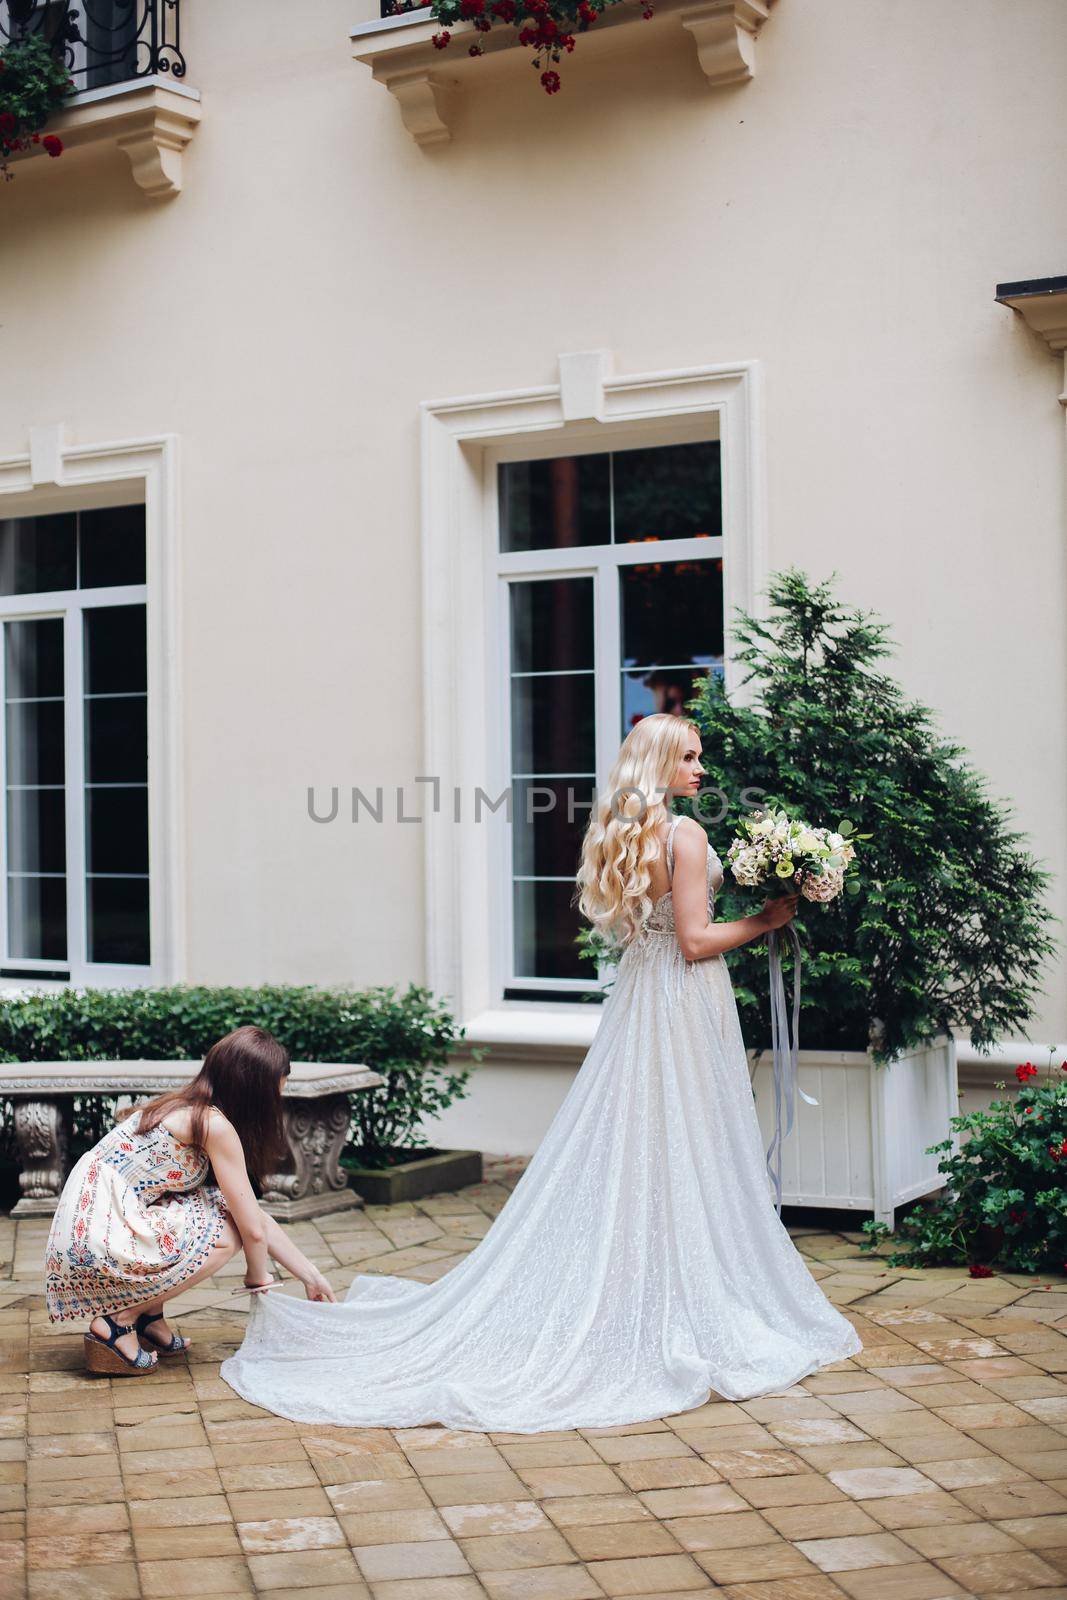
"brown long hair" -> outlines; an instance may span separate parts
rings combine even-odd
[[[232,1031],[210,1046],[198,1074],[188,1084],[130,1108],[121,1115],[139,1114],[138,1132],[152,1131],[170,1111],[183,1107],[191,1108],[189,1144],[204,1151],[209,1108],[214,1106],[228,1118],[239,1135],[251,1177],[260,1184],[277,1167],[285,1147],[281,1105],[282,1086],[290,1070],[289,1052],[269,1031],[256,1025],[244,1025]]]

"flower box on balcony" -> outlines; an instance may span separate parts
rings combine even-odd
[[[173,77],[157,74],[77,93],[48,123],[48,132],[59,135],[66,150],[85,148],[118,148],[128,157],[134,180],[143,193],[152,198],[174,197],[182,188],[182,156],[201,119],[200,92]],[[40,144],[10,160],[21,163],[42,162],[45,152]]]
[[[476,89],[480,75],[491,70],[490,58],[528,48],[519,43],[519,27],[498,24],[481,34],[468,22],[451,27],[451,43],[444,49],[435,48],[432,37],[442,30],[426,8],[359,25],[351,30],[353,54],[397,98],[404,124],[419,145],[430,146],[450,141],[450,105],[456,93]],[[776,0],[656,0],[652,19],[642,17],[642,0],[620,0],[607,8],[595,25],[579,37],[573,60],[619,49],[642,48],[654,33],[658,38],[672,32],[691,37],[701,69],[711,87],[745,83],[755,72],[755,38]],[[471,59],[468,50],[477,41],[485,57]]]

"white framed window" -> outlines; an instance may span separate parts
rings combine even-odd
[[[743,700],[746,691],[731,653],[730,619],[736,607],[757,611],[764,570],[764,511],[760,374],[756,361],[611,377],[603,351],[560,357],[558,384],[423,403],[422,414],[424,685],[424,775],[439,779],[443,800],[426,814],[426,976],[432,988],[449,997],[472,1043],[553,1053],[585,1048],[596,1029],[601,1007],[576,1001],[596,983],[560,969],[570,960],[573,932],[560,909],[573,891],[573,871],[555,870],[584,827],[585,814],[577,816],[569,839],[537,832],[476,801],[478,790],[496,799],[514,783],[552,784],[591,771],[604,782],[629,718],[663,703],[678,710],[696,671],[722,671],[728,695]],[[705,485],[711,456],[717,457],[719,519],[681,527],[664,520],[661,492],[657,527],[640,529],[648,498],[627,493],[634,464],[700,463]],[[672,599],[683,591],[676,565],[696,561],[702,570],[688,593],[709,595],[707,626],[690,626]],[[584,746],[553,749],[544,711],[552,696],[571,707],[558,726],[586,729]],[[656,616],[643,632],[635,610],[649,565],[661,567]],[[558,485],[546,535],[546,473],[570,479]],[[572,542],[576,515],[584,543]],[[674,630],[655,632],[669,615]],[[537,971],[547,955],[555,970]]]
[[[97,444],[69,444],[60,423],[30,429],[28,453],[0,458],[0,935],[0,989],[63,982],[103,986],[132,986],[181,981],[185,972],[177,533],[177,438],[169,434]]]
[[[681,713],[706,674],[724,670],[721,450],[717,437],[684,442],[518,459],[496,458],[496,534],[489,560],[497,591],[494,624],[502,659],[496,683],[504,701],[492,724],[505,729],[506,750],[493,754],[510,793],[506,854],[497,881],[492,942],[500,957],[498,983],[503,1001],[573,1000],[596,986],[595,974],[575,943],[581,921],[573,902],[579,845],[595,791],[604,785],[621,739],[640,718],[657,709]]]
[[[69,978],[108,968],[115,979],[151,967],[148,840],[146,558],[144,505],[130,505],[0,519],[0,752],[4,797],[0,831],[0,975]]]

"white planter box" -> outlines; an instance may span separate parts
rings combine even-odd
[[[892,1228],[895,1206],[943,1187],[944,1177],[937,1171],[939,1156],[924,1154],[926,1147],[950,1138],[957,1149],[960,1141],[948,1122],[958,1111],[956,1044],[950,1038],[900,1057],[884,1067],[875,1065],[868,1052],[799,1051],[799,1086],[820,1103],[813,1107],[798,1097],[794,1127],[782,1146],[782,1204],[868,1211]],[[767,1048],[753,1071],[753,1085],[765,1149],[773,1138],[775,1114],[772,1056]]]

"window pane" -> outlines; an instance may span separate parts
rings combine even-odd
[[[588,669],[593,668],[593,578],[580,578],[523,582],[510,584],[512,657],[512,673]]]
[[[500,465],[498,471],[501,551],[512,552],[610,543],[609,456],[600,454]]]
[[[724,632],[722,560],[718,559],[704,562],[644,563],[620,568],[622,666],[629,667],[671,665],[710,665],[722,662]]]
[[[575,888],[574,881],[560,882],[515,882],[514,891],[515,964],[517,977],[590,978],[589,963],[580,961],[575,940],[579,930],[578,910],[570,904]]]
[[[54,591],[76,588],[76,516],[72,513],[0,520],[0,594],[11,595]]]
[[[66,881],[64,877],[8,877],[8,941],[10,958],[66,961],[67,957],[66,898]]]
[[[64,705],[62,700],[35,700],[27,701],[6,705],[6,736],[7,782],[15,785],[38,784],[63,784],[65,774],[64,731]]]
[[[512,752],[513,772],[527,774],[595,771],[594,706],[594,675],[589,674],[518,678],[512,679]]]
[[[5,701],[5,814],[7,862],[8,954],[10,958],[64,960],[67,956],[66,909],[66,809],[63,721],[63,620],[51,618],[4,623]]]
[[[86,699],[86,741],[85,746],[86,778],[91,783],[145,783],[147,779],[147,699],[145,695],[117,696]]]
[[[615,453],[613,460],[615,542],[620,543],[643,540],[722,535],[721,501],[720,445],[715,441]]]
[[[90,873],[147,873],[148,867],[147,790],[143,787],[87,788],[86,799],[86,858]]]
[[[63,624],[60,618],[42,620],[9,622],[5,626],[6,696],[8,700],[48,697],[62,698],[64,693],[63,646]]]
[[[637,673],[624,673],[622,679],[622,734],[623,738],[644,716],[657,712],[666,712],[678,715],[687,714],[686,706],[698,693],[700,683],[710,668],[684,667],[673,668],[655,668],[650,671],[642,670]]]
[[[145,605],[115,607],[95,607],[85,612],[85,685],[88,694],[143,691],[147,688]]]
[[[512,804],[513,855],[514,872],[518,876],[573,877],[577,872],[582,836],[589,817],[595,786],[593,778],[577,775],[571,778],[518,780],[513,783]]]
[[[86,908],[89,961],[141,965],[150,961],[148,865],[149,861],[146,712],[147,665],[144,605],[94,608],[85,612],[85,733],[86,767],[85,809],[87,882]]]
[[[149,887],[147,878],[90,878],[87,885],[88,943],[89,962],[104,962],[146,966],[150,960],[149,933]]]
[[[64,873],[66,869],[65,794],[63,789],[31,789],[8,789],[7,798],[7,835],[8,871],[14,873]]]
[[[80,587],[85,588],[124,584],[144,584],[146,575],[145,534],[145,509],[143,505],[135,505],[80,512]]]

